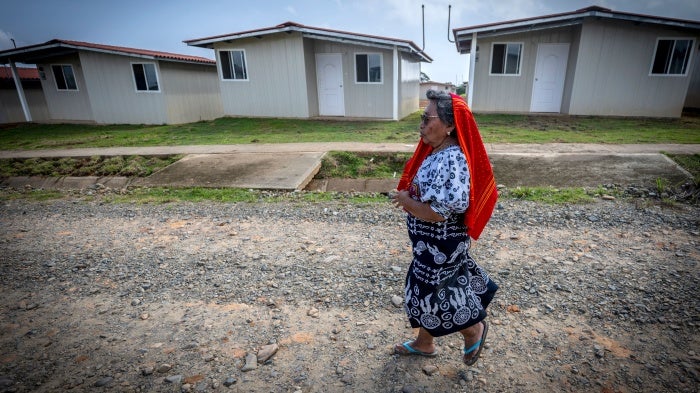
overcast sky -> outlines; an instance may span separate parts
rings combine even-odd
[[[700,1],[696,0],[394,0],[158,0],[13,0],[3,1],[0,14],[0,50],[13,48],[12,38],[18,47],[41,43],[57,38],[201,56],[213,59],[215,54],[210,50],[188,46],[181,41],[274,26],[288,20],[310,26],[410,40],[423,47],[421,4],[425,5],[425,52],[434,59],[432,64],[422,64],[422,70],[434,81],[459,83],[468,79],[467,70],[468,55],[458,55],[454,43],[448,42],[448,5],[452,4],[450,29],[570,11],[594,5],[598,5],[620,11],[682,19],[700,21]]]

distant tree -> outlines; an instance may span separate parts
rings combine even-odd
[[[420,74],[420,82],[425,82],[430,81],[430,77],[428,75],[421,71]]]
[[[464,83],[459,86],[456,87],[456,92],[458,95],[462,95],[466,93],[466,83]]]

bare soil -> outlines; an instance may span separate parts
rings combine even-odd
[[[503,200],[481,239],[473,245],[472,253],[501,287],[490,309],[488,345],[474,368],[461,364],[461,341],[456,335],[438,339],[440,355],[433,359],[392,355],[392,346],[413,336],[402,310],[391,301],[401,295],[404,277],[411,255],[402,214],[388,204],[352,205],[340,202],[318,203],[116,205],[73,198],[51,202],[6,201],[0,207],[0,270],[0,392],[230,392],[672,392],[697,392],[700,380],[699,308],[700,209],[690,206],[659,206],[644,200],[600,201],[587,205],[555,206]],[[260,350],[275,352],[267,361],[259,362]]]

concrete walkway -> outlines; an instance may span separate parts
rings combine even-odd
[[[99,183],[114,188],[130,185],[141,186],[224,187],[291,190],[308,189],[330,191],[388,192],[395,187],[398,179],[346,179],[312,180],[320,167],[322,156],[329,151],[382,152],[413,152],[415,144],[363,143],[289,143],[284,144],[209,145],[182,146],[91,148],[19,151],[0,151],[0,158],[71,157],[185,154],[184,158],[150,177],[137,179],[113,177],[107,178],[20,178],[0,179],[0,185],[15,187],[31,186],[37,188],[85,188]],[[629,144],[625,145],[603,144],[554,143],[550,144],[486,144],[492,162],[498,183],[508,187],[525,186],[552,186],[556,187],[593,186],[612,183],[619,184],[653,185],[659,179],[665,179],[673,184],[687,180],[690,175],[661,153],[684,154],[700,154],[700,144]]]

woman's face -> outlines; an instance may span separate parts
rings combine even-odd
[[[424,111],[425,118],[420,125],[420,134],[423,142],[435,148],[444,142],[450,131],[452,131],[453,127],[449,127],[438,118],[435,104],[431,101]]]

